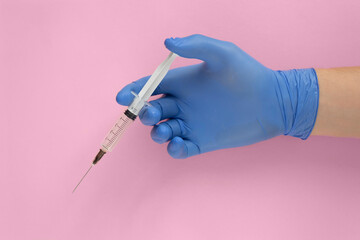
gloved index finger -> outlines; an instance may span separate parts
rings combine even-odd
[[[191,65],[177,68],[169,70],[169,71],[154,92],[153,95],[164,94],[176,95],[180,90],[181,92],[182,84],[186,79],[192,79],[199,72],[201,68],[201,64]],[[125,86],[117,95],[116,100],[121,105],[129,106],[133,100],[135,96],[130,92],[132,91],[138,94],[141,90],[150,77],[151,76],[146,76]]]
[[[134,99],[134,95],[130,92],[135,92],[137,95],[151,76],[146,76],[125,86],[124,88],[119,91],[116,97],[116,101],[120,104],[122,105],[129,106],[133,100]],[[159,90],[159,86],[154,92],[153,95],[155,95],[160,94]]]
[[[116,97],[116,101],[120,104],[122,105],[129,106],[131,103],[134,97],[135,96],[131,93],[132,91],[138,94],[139,93],[141,89],[149,78],[149,76],[142,78],[127,85],[119,91]]]
[[[133,114],[138,114],[141,109],[144,105],[144,101],[148,101],[148,100],[155,92],[161,82],[169,70],[170,67],[177,55],[172,52],[170,52],[167,57],[155,70],[151,76],[145,79],[141,79],[127,86],[118,94],[117,98],[118,102],[127,105],[131,104],[130,107],[137,112]],[[134,98],[130,96],[129,93],[136,95],[136,99],[134,107],[130,101]],[[140,94],[138,98],[136,94]]]

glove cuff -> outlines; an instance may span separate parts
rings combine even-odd
[[[319,100],[319,90],[318,81],[315,69],[311,68],[309,69],[296,69],[284,71],[276,71],[278,85],[278,89],[282,99],[283,114],[285,130],[284,131],[284,135],[288,135],[300,138],[304,140],[309,137],[315,124],[318,110]]]

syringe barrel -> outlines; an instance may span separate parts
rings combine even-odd
[[[133,101],[123,115],[122,115],[109,132],[103,141],[101,150],[105,152],[110,152],[115,146],[125,131],[129,126],[133,122],[148,100],[163,79],[167,73],[169,69],[171,64],[177,56],[175,53],[170,52],[166,60],[161,63],[145,84],[139,93],[139,94],[132,92],[135,97]]]
[[[126,112],[118,119],[118,120],[111,129],[106,136],[102,144],[101,145],[101,149],[106,152],[111,152],[116,145],[127,128],[133,123],[136,116],[135,117],[128,114],[130,113]]]

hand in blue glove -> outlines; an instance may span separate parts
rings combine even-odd
[[[168,49],[182,57],[201,59],[203,63],[170,70],[157,89],[153,94],[164,94],[161,98],[150,102],[152,106],[145,107],[138,116],[144,125],[154,125],[151,134],[152,139],[158,143],[168,142],[168,153],[175,158],[185,158],[202,153],[221,149],[248,145],[280,135],[289,135],[304,139],[310,135],[316,120],[319,93],[316,74],[314,69],[307,69],[283,71],[274,71],[261,64],[232,43],[218,40],[200,35],[194,35],[184,38],[166,39],[165,44]],[[149,77],[144,77],[124,87],[117,95],[117,103],[128,106],[134,98],[130,91],[139,92]]]

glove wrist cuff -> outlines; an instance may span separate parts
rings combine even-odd
[[[319,100],[319,89],[317,76],[314,68],[308,69],[296,69],[285,71],[277,71],[277,79],[280,92],[282,96],[283,104],[283,114],[285,126],[284,135],[288,135],[300,138],[304,140],[309,137],[315,124],[318,110]]]

